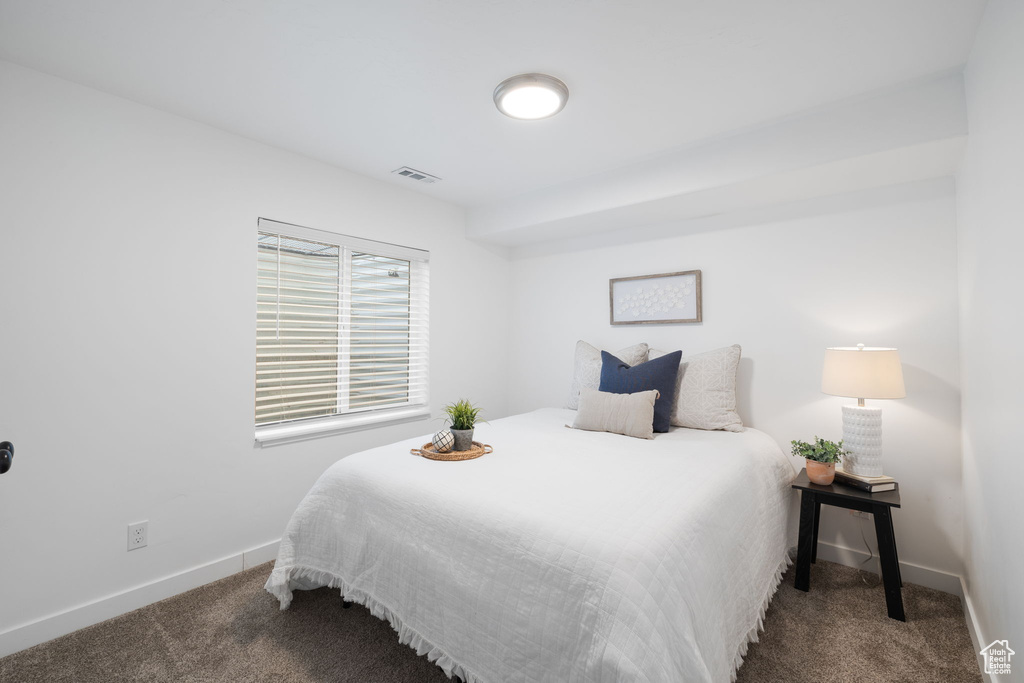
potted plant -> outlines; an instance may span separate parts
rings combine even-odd
[[[836,464],[846,454],[842,447],[842,439],[838,443],[825,440],[816,436],[814,443],[792,440],[792,452],[794,456],[805,458],[808,478],[812,483],[823,485],[829,485],[834,481]]]
[[[475,406],[467,400],[463,399],[454,403],[448,404],[444,408],[450,428],[455,440],[453,450],[458,451],[471,450],[473,443],[473,434],[476,421],[481,409]]]

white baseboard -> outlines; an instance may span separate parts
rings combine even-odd
[[[247,570],[258,565],[275,560],[278,556],[280,541],[278,540],[249,550],[242,553],[243,563],[243,570]]]
[[[929,568],[900,561],[900,573],[904,583],[912,583],[962,597],[962,581],[960,576]],[[817,557],[824,560],[880,574],[877,554],[873,562],[863,563],[870,557],[868,553],[862,550],[852,549],[819,541]]]
[[[979,664],[979,669],[985,683],[994,683],[993,675],[984,673],[984,660],[980,653],[981,649],[989,643],[983,636],[972,601],[965,583],[961,577],[961,598],[964,615],[967,626]]]
[[[226,577],[265,562],[275,559],[280,541],[270,543],[239,553],[96,600],[7,630],[0,634],[0,658],[120,615]]]

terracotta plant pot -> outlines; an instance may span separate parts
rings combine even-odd
[[[811,460],[806,460],[806,469],[808,478],[812,483],[820,485],[828,485],[832,484],[835,476],[835,463],[823,463]]]

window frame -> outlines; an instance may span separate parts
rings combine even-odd
[[[365,409],[339,414],[301,418],[259,425],[255,425],[255,446],[262,447],[283,444],[430,418],[429,386],[429,252],[425,250],[301,226],[260,217],[257,222],[257,233],[268,233],[314,241],[339,247],[341,262],[339,270],[340,288],[346,288],[346,278],[351,276],[350,255],[355,252],[410,261],[410,273],[415,261],[424,281],[415,283],[410,278],[410,287],[417,287],[416,295],[410,290],[410,318],[419,317],[423,320],[421,360],[423,377],[415,383],[419,397],[401,405]],[[341,322],[351,310],[351,296],[339,298],[338,381],[350,371],[345,352],[349,345]],[[410,394],[414,388],[412,350],[414,340],[410,339]],[[419,301],[423,310],[414,312],[412,305],[413,300]],[[255,382],[251,405],[256,406]],[[256,364],[254,355],[253,369],[255,378]]]

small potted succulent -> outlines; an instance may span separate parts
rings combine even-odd
[[[444,411],[450,424],[450,428],[455,440],[453,451],[466,451],[472,449],[474,428],[481,409],[475,406],[467,400],[463,399],[444,406]]]
[[[830,485],[834,481],[836,464],[846,454],[842,447],[842,439],[838,443],[825,440],[816,436],[814,444],[795,440],[791,442],[793,456],[805,458],[808,478],[812,483],[823,485]]]

